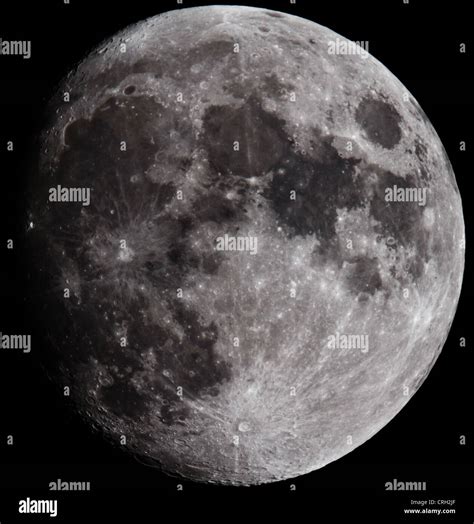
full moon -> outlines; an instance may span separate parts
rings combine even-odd
[[[355,43],[311,21],[276,11],[236,6],[213,6],[176,10],[128,27],[90,53],[63,81],[47,108],[47,119],[30,188],[27,237],[34,252],[31,272],[41,292],[38,308],[54,357],[47,360],[50,375],[61,388],[67,388],[78,412],[89,424],[129,453],[170,473],[201,482],[241,485],[261,484],[295,477],[321,468],[369,440],[401,410],[427,377],[446,340],[458,302],[464,266],[464,225],[460,195],[449,159],[427,116],[401,82],[368,52],[365,42]]]

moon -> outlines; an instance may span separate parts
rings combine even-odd
[[[97,430],[129,453],[170,473],[200,482],[240,485],[260,484],[291,478],[322,468],[366,442],[400,412],[426,378],[444,345],[457,307],[464,266],[464,226],[461,201],[453,170],[439,137],[421,107],[400,81],[364,48],[311,21],[276,11],[236,6],[213,6],[175,10],[128,27],[90,53],[64,80],[49,104],[39,154],[30,186],[27,238],[33,252],[31,272],[41,300],[36,307],[52,349],[47,371],[61,388],[67,388],[78,412]]]

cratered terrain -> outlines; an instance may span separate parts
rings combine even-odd
[[[60,386],[69,386],[79,414],[118,444],[124,435],[129,453],[161,466],[165,471],[199,481],[246,485],[276,481],[314,471],[352,451],[384,427],[418,390],[439,355],[456,310],[464,264],[464,228],[460,196],[450,162],[436,132],[415,99],[381,63],[331,30],[299,17],[263,9],[216,6],[173,11],[129,27],[93,51],[67,76],[49,105],[39,161],[32,182],[27,235],[34,252],[32,268],[41,291],[44,330],[55,352],[53,377]]]

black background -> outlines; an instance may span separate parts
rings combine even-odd
[[[25,517],[17,514],[19,498],[59,498],[59,519],[97,520],[248,519],[325,519],[400,520],[411,499],[456,499],[457,520],[472,521],[473,513],[468,494],[472,491],[472,346],[469,325],[473,288],[470,242],[472,229],[471,180],[472,175],[474,66],[469,2],[445,2],[435,5],[427,1],[345,2],[317,2],[297,0],[294,6],[288,1],[241,3],[271,8],[307,17],[351,39],[369,41],[369,51],[388,67],[417,99],[438,132],[452,162],[463,199],[468,247],[464,284],[457,314],[444,350],[420,390],[396,418],[369,441],[341,459],[316,472],[284,482],[249,488],[208,486],[174,479],[136,461],[92,433],[73,412],[61,392],[45,379],[38,364],[43,350],[33,344],[32,354],[0,351],[0,523],[13,519],[47,521],[49,517]],[[0,183],[1,233],[0,239],[1,303],[0,330],[4,333],[31,333],[36,329],[27,311],[28,290],[24,276],[30,263],[20,236],[25,226],[25,189],[43,109],[56,84],[90,49],[125,26],[167,10],[207,4],[185,0],[182,7],[171,1],[97,1],[71,0],[71,5],[52,0],[41,2],[3,2],[0,6],[0,36],[5,40],[32,40],[32,57],[28,61],[20,57],[0,56]],[[91,482],[92,490],[84,493],[48,492],[48,483],[57,479]],[[386,492],[383,485],[392,479],[427,482],[427,492]],[[14,140],[15,152],[6,152],[6,141]],[[467,142],[467,152],[459,152],[459,141]],[[459,54],[460,42],[467,44],[467,54]],[[14,239],[14,250],[6,250],[7,239]],[[467,338],[467,348],[459,347],[459,337]],[[14,435],[14,446],[7,446],[7,435]],[[466,446],[459,445],[460,435],[466,435]],[[420,516],[405,519],[419,522]]]

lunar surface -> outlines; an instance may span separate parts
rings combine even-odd
[[[203,482],[248,485],[276,481],[308,473],[342,457],[371,438],[399,412],[423,383],[443,347],[456,309],[464,266],[464,226],[460,196],[449,160],[435,130],[413,96],[380,62],[333,31],[304,19],[264,9],[219,6],[176,10],[129,27],[96,49],[69,74],[51,100],[38,163],[32,180],[27,235],[32,249],[45,333],[54,352],[52,375],[61,387],[69,387],[78,412],[93,426],[130,453],[170,473]]]

